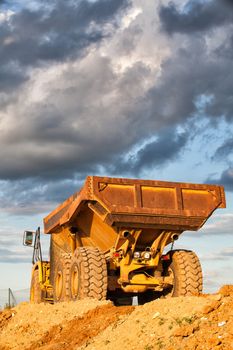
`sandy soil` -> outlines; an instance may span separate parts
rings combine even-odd
[[[52,305],[24,303],[11,310],[7,310],[0,313],[0,350],[32,350],[36,349],[45,350],[58,350],[65,349],[84,350],[111,350],[127,348],[137,350],[193,350],[233,350],[233,286],[224,286],[215,294],[196,297],[185,297],[165,299],[159,299],[141,306],[133,307],[126,306],[122,307],[115,307],[109,302],[99,302],[92,299]]]

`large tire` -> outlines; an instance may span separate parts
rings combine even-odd
[[[173,297],[184,296],[197,295],[202,292],[202,286],[203,282],[201,265],[199,260],[197,256],[194,252],[186,250],[177,250],[170,252],[172,261],[168,268],[168,272],[172,278],[172,282],[173,286],[168,295]]]
[[[32,275],[30,291],[30,302],[33,303],[39,303],[43,302],[43,292],[41,289],[41,287],[39,281],[39,270],[34,270]]]
[[[69,286],[70,288],[70,298],[73,300],[88,298],[92,298],[100,300],[105,300],[107,292],[107,270],[106,261],[104,255],[98,248],[88,247],[82,247],[76,249],[73,256],[71,261]]]
[[[56,263],[55,270],[54,269],[53,290],[54,302],[58,302],[65,301],[69,300],[69,274],[71,258],[71,254],[65,253],[61,255],[61,256]]]

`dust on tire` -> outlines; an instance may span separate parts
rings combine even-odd
[[[87,297],[102,300],[106,299],[107,289],[107,268],[105,259],[104,255],[98,248],[90,247],[82,247],[76,249],[73,257],[71,261],[70,272],[70,281],[69,285],[70,291],[70,296],[72,300],[82,299]]]

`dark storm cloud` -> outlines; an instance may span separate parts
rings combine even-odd
[[[229,168],[222,172],[222,173],[219,178],[217,178],[209,177],[206,181],[206,183],[210,183],[223,185],[225,189],[225,190],[229,191],[233,191],[233,168]]]
[[[7,64],[1,68],[0,69],[0,93],[3,92],[10,92],[12,89],[13,86],[15,90],[19,85],[27,80],[27,74],[24,73],[13,66]]]
[[[151,102],[146,105],[150,108],[144,115],[149,116],[152,124],[154,120],[163,124],[184,123],[194,116],[200,114],[219,119],[222,116],[229,120],[233,120],[233,104],[231,103],[233,95],[233,80],[231,74],[232,61],[218,56],[213,52],[210,57],[207,49],[205,40],[197,38],[192,38],[192,41],[188,42],[185,47],[177,50],[172,57],[165,61],[162,65],[162,76],[160,81],[147,93],[146,100]]]
[[[142,149],[138,152],[136,156],[137,160],[135,166],[136,164],[136,169],[142,169],[144,166],[149,167],[160,166],[166,162],[170,161],[177,157],[178,157],[180,151],[182,150],[188,139],[188,134],[183,133],[177,135],[174,130],[172,131],[169,130],[167,133],[163,133],[159,134],[158,140],[156,140],[148,144]]]
[[[77,71],[67,71],[61,79],[69,82],[69,86],[61,89],[51,88],[46,101],[31,108],[27,106],[26,117],[23,113],[15,123],[11,131],[2,135],[2,142],[8,145],[1,160],[0,178],[13,180],[33,177],[47,179],[57,179],[72,178],[76,172],[83,178],[85,174],[99,173],[101,166],[111,170],[112,159],[116,159],[116,169],[126,170],[133,175],[139,172],[144,168],[165,164],[177,157],[188,140],[189,130],[184,134],[177,134],[176,126],[169,126],[185,117],[185,110],[180,111],[176,118],[171,107],[166,104],[171,97],[171,106],[177,103],[176,108],[183,108],[182,104],[171,90],[172,97],[160,96],[160,89],[170,89],[166,86],[149,93],[148,97],[135,99],[134,94],[137,95],[144,77],[150,72],[137,64],[125,72],[123,76],[118,76],[114,74],[108,60],[95,58],[96,65],[92,69],[88,66]],[[127,160],[127,167],[120,156],[133,148],[138,143],[145,144],[132,159]],[[115,98],[110,105],[98,102],[108,98],[109,91],[114,91]],[[157,139],[148,143],[147,136],[157,138]],[[157,132],[165,124],[169,125],[159,132]],[[152,105],[152,110],[144,111]],[[142,128],[142,115],[145,115]],[[11,160],[14,153],[14,162]]]
[[[231,159],[233,152],[233,139],[229,138],[224,141],[222,145],[218,148],[212,158],[213,163],[214,162],[222,162],[228,164],[228,168],[223,171],[219,178],[214,178],[216,177],[210,176],[207,180],[207,181],[211,181],[214,183],[218,183],[224,186],[227,191],[233,191],[233,168],[231,164]]]
[[[22,83],[26,77],[27,68],[33,67],[55,61],[60,62],[75,56],[76,57],[85,53],[82,51],[91,44],[99,41],[108,34],[104,29],[104,24],[109,22],[116,25],[117,21],[113,18],[119,10],[127,6],[127,0],[102,0],[91,2],[85,0],[81,0],[76,2],[70,1],[54,1],[50,3],[50,9],[46,6],[41,6],[35,10],[24,8],[20,9],[12,15],[8,21],[3,21],[0,25],[0,74],[9,87],[15,88],[19,83],[21,78]],[[7,69],[10,63],[12,63],[11,72]],[[17,64],[18,68],[14,70],[13,64]]]
[[[130,54],[141,51],[140,43],[144,41],[144,28],[140,21],[129,29],[117,29],[109,50],[105,50],[109,41],[101,41],[103,48],[99,53],[97,45],[93,54],[77,61],[77,55],[84,53],[83,48],[101,38],[107,33],[102,30],[106,22],[116,23],[114,16],[127,2],[102,1],[92,2],[80,1],[75,8],[72,2],[55,2],[48,11],[42,6],[36,11],[22,10],[11,18],[10,24],[2,24],[4,31],[0,35],[5,47],[0,58],[5,65],[14,56],[16,61],[17,72],[22,72],[17,68],[38,66],[42,63],[65,62],[70,59],[69,64],[57,72],[57,77],[42,83],[38,74],[39,84],[45,93],[40,100],[31,101],[30,93],[26,95],[18,89],[16,94],[19,102],[13,103],[4,118],[6,119],[0,145],[4,151],[0,156],[0,178],[6,180],[6,188],[3,192],[2,207],[8,192],[10,198],[17,197],[13,209],[30,213],[29,204],[33,199],[33,193],[47,207],[51,202],[60,201],[74,192],[73,179],[83,180],[86,174],[114,174],[134,176],[152,167],[160,166],[177,159],[192,138],[195,131],[193,120],[199,114],[207,116],[211,120],[217,120],[222,116],[231,121],[233,116],[232,93],[233,89],[232,68],[232,60],[230,55],[220,55],[219,51],[223,45],[230,50],[232,33],[226,25],[225,38],[219,43],[214,41],[213,47],[207,45],[206,33],[215,26],[205,27],[205,32],[202,37],[195,35],[197,29],[183,31],[187,36],[174,36],[171,41],[170,35],[165,34],[172,53],[161,61],[158,77],[152,71],[149,64],[136,59],[122,70],[118,70],[118,60],[129,63],[125,48],[130,36]],[[229,15],[224,23],[215,17],[216,26],[225,25],[229,22]],[[177,133],[177,127],[181,125],[185,133]],[[46,191],[42,188],[47,180],[49,184]],[[166,22],[160,11],[161,22]],[[186,15],[192,16],[187,7]],[[51,184],[52,180],[57,184],[57,188]],[[11,192],[10,186],[18,188]],[[125,162],[125,155],[131,155]],[[209,2],[209,7],[217,2]],[[23,183],[24,178],[29,179]]]
[[[18,181],[4,181],[0,182],[1,189],[0,196],[0,208],[11,215],[17,214],[18,215],[28,215],[46,213],[53,209],[58,203],[62,202],[80,189],[83,184],[84,178],[79,180],[75,179],[55,181],[43,181],[40,179],[29,179]],[[0,239],[0,246],[1,244],[1,237]]]
[[[172,122],[176,119],[182,122],[200,112],[199,110],[198,101],[201,96],[205,96],[210,98],[209,102],[201,107],[203,115],[217,118],[224,117],[231,121],[233,117],[233,107],[232,102],[233,94],[232,63],[233,45],[232,37],[233,3],[230,1],[211,0],[206,2],[200,1],[188,1],[182,10],[178,10],[178,8],[173,1],[166,6],[161,6],[159,14],[161,25],[165,33],[169,34],[179,32],[184,34],[184,38],[177,37],[172,39],[177,47],[170,58],[163,63],[162,68],[162,76],[161,83],[151,90],[151,100],[155,103],[150,110],[155,111],[164,119]],[[225,34],[217,46],[212,49],[210,43],[215,41],[210,34],[212,29],[216,29],[223,25]],[[201,36],[197,36],[196,32],[203,32]]]
[[[219,56],[226,57],[224,58],[233,60],[233,35],[230,35],[229,38],[229,40],[224,42],[216,51],[216,52]]]
[[[188,133],[179,133],[174,129],[170,129],[162,131],[158,134],[156,139],[148,143],[147,143],[136,152],[125,160],[120,163],[119,161],[115,170],[117,172],[128,172],[132,174],[138,174],[142,170],[153,168],[160,167],[164,165],[168,162],[178,158],[180,153],[183,149],[188,140]]]
[[[125,132],[132,123],[134,104],[128,103],[135,99],[134,95],[140,88],[140,83],[145,73],[141,67],[135,67],[122,76],[117,76],[113,71],[110,60],[96,55],[89,63],[77,68],[68,67],[59,80],[59,85],[45,86],[49,90],[47,98],[40,103],[30,106],[26,105],[26,110],[20,111],[17,108],[14,112],[18,114],[18,118],[5,124],[8,131],[3,134],[1,140],[6,146],[4,156],[2,153],[2,165],[0,169],[0,178],[5,179],[18,179],[27,177],[56,178],[72,178],[75,171],[80,175],[99,172],[98,167],[110,162],[113,156],[120,153],[125,148],[131,146],[137,136],[137,130],[125,137]],[[105,102],[113,90],[115,95],[110,104]],[[126,91],[123,99],[122,92]],[[14,162],[11,160],[14,153]],[[147,134],[146,128],[143,136]]]
[[[192,0],[188,1],[186,5],[182,11],[177,9],[177,7],[174,2],[170,2],[167,6],[161,6],[160,13],[160,18],[162,22],[163,29],[169,34],[178,33],[189,33],[192,35],[196,32],[200,32],[210,30],[223,25],[227,23],[232,22],[233,18],[233,5],[231,1],[224,0],[200,1]]]
[[[2,135],[2,142],[7,146],[1,160],[0,177],[4,179],[14,179],[28,177],[36,177],[39,173],[42,178],[72,178],[73,174],[77,172],[83,174],[98,172],[98,167],[108,166],[112,159],[120,159],[119,155],[127,153],[138,144],[145,143],[145,140],[159,134],[158,130],[165,128],[175,128],[178,123],[185,125],[187,121],[199,112],[197,102],[200,96],[211,96],[211,102],[202,107],[207,114],[214,117],[222,115],[230,119],[233,115],[233,107],[230,103],[233,89],[233,80],[229,73],[232,62],[213,53],[210,60],[204,39],[195,38],[180,49],[176,50],[172,56],[161,64],[161,77],[151,89],[143,91],[143,82],[150,74],[150,70],[138,62],[128,69],[121,75],[115,73],[109,58],[95,56],[94,60],[77,69],[68,68],[59,79],[58,86],[46,86],[49,91],[42,102],[28,106],[15,121],[10,131]],[[163,165],[168,161],[174,159],[188,139],[187,135],[177,139],[168,133],[167,139],[164,134],[156,141],[146,145],[137,155],[137,159],[130,163],[131,173],[158,163]],[[191,123],[188,133],[190,137],[193,131]],[[111,104],[106,103],[112,92]],[[167,148],[163,146],[167,141]]]
[[[28,150],[24,150],[24,152],[16,152],[14,164],[11,159],[4,157],[1,170],[0,171],[0,175],[2,179],[17,180],[28,178],[47,179],[47,181],[53,179],[70,178],[77,170],[80,177],[81,175],[87,173],[92,173],[97,171],[99,162],[105,163],[110,155],[105,157],[100,154],[96,154],[88,147],[83,146],[84,150],[86,148],[88,152],[86,155],[75,151],[75,147],[79,147],[79,142],[71,144],[71,151],[66,154],[65,151],[65,147],[69,148],[69,143],[64,141],[58,146],[57,151],[55,150],[57,145],[51,145],[51,151],[47,145],[48,152],[45,156],[46,150],[42,150],[34,154],[34,148],[30,149],[30,142],[27,146],[27,142],[23,147],[28,147]],[[42,143],[38,134],[37,140]],[[13,150],[10,150],[6,153],[10,154]],[[104,145],[99,146],[104,149]]]
[[[24,175],[25,179],[13,179],[0,182],[1,191],[0,194],[0,209],[13,215],[28,215],[51,212],[58,203],[62,202],[72,194],[78,191],[82,186],[86,177],[84,176],[93,174],[98,175],[98,162],[92,169],[88,164],[82,163],[82,167],[76,165],[72,168],[70,164],[72,164],[71,159],[66,163],[67,160],[58,162],[55,168],[56,172],[52,171],[53,168],[49,162],[44,162],[43,167],[45,169],[42,174],[40,170],[41,162],[34,170],[35,177],[27,178],[26,173]],[[140,171],[154,167],[160,167],[166,164],[170,160],[177,159],[182,151],[188,139],[188,133],[176,133],[178,131],[169,129],[162,132],[155,141],[148,143],[126,161],[116,160],[117,167],[114,169],[106,163],[106,168],[107,174],[126,174],[131,176],[140,173]],[[77,168],[78,177],[72,179],[72,175]],[[46,167],[52,173],[50,174],[46,173]]]
[[[233,139],[231,138],[226,140],[225,140],[223,144],[217,149],[213,157],[213,161],[214,159],[219,160],[224,160],[226,161],[229,156],[232,155],[233,151]]]

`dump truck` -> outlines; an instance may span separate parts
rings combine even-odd
[[[117,304],[121,298],[136,296],[142,301],[152,300],[160,295],[167,296],[181,296],[199,294],[202,290],[202,270],[198,257],[192,250],[174,250],[174,243],[184,231],[196,231],[201,228],[216,208],[226,208],[224,188],[218,185],[183,183],[148,180],[88,176],[82,189],[70,197],[44,218],[44,233],[50,236],[50,258],[46,261],[42,259],[39,227],[36,232],[24,231],[24,245],[34,246],[30,298],[31,302],[56,302],[89,298],[95,298],[99,300],[109,298]]]

